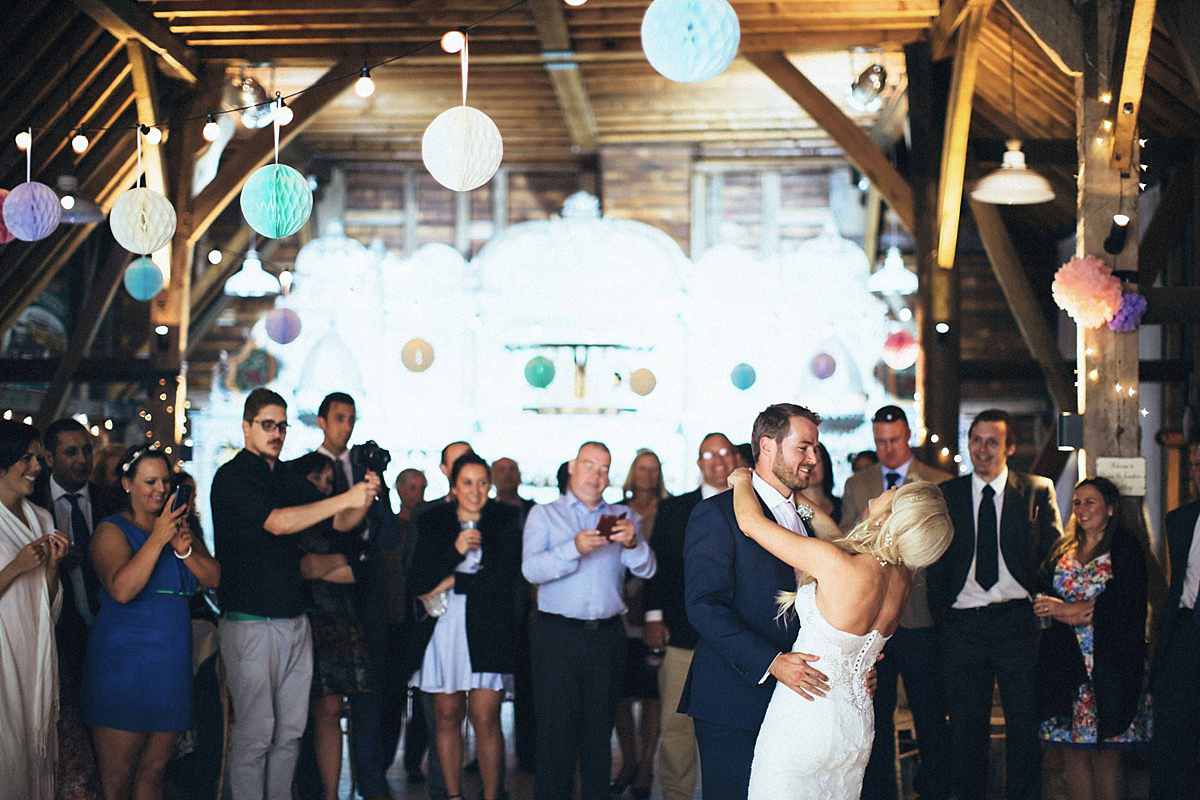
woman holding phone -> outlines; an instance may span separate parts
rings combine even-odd
[[[411,684],[433,695],[436,724],[436,746],[449,799],[462,799],[462,721],[468,716],[476,735],[476,748],[484,800],[495,800],[503,795],[501,780],[504,746],[499,710],[514,673],[516,633],[513,595],[520,572],[522,533],[520,509],[487,498],[492,476],[487,462],[474,453],[466,453],[454,462],[450,475],[452,501],[427,507],[416,519],[417,540],[409,580],[413,592],[422,599],[431,615],[418,623],[411,645],[410,665],[419,668]]]
[[[220,566],[186,524],[189,502],[182,496],[177,504],[169,490],[171,466],[166,456],[156,448],[129,449],[117,468],[127,508],[97,524],[91,543],[92,560],[101,585],[100,608],[90,634],[84,674],[83,695],[84,720],[92,729],[103,791],[109,800],[161,797],[163,773],[179,733],[192,728],[192,647],[188,597],[200,587],[213,588],[219,582]]]

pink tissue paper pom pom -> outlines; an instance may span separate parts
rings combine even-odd
[[[1111,269],[1101,260],[1093,256],[1077,257],[1072,258],[1057,271],[1051,288],[1054,302],[1081,326],[1087,328],[1097,328],[1112,319],[1121,305],[1122,291],[1120,280],[1113,275]]]

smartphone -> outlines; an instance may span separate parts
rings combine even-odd
[[[172,513],[188,503],[191,497],[192,487],[189,483],[182,483],[175,491],[172,497],[170,509]]]
[[[619,515],[606,514],[601,516],[597,528],[600,533],[607,538],[613,536],[615,523],[619,520],[625,518],[626,514],[623,512]]]

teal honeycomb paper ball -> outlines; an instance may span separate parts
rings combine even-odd
[[[126,268],[123,280],[125,288],[134,299],[144,302],[153,298],[162,290],[164,283],[164,277],[159,267],[148,256],[143,256],[132,261]]]
[[[746,390],[753,386],[756,381],[756,371],[752,366],[744,362],[736,365],[731,371],[730,378],[733,385],[740,390]]]
[[[552,361],[544,356],[535,356],[526,364],[524,372],[526,381],[532,386],[539,389],[546,388],[554,379],[556,370]]]
[[[258,233],[269,238],[284,238],[297,232],[309,218],[313,203],[312,191],[305,177],[292,167],[280,164],[270,164],[255,171],[243,187],[240,198],[241,209],[248,224]]]
[[[735,11],[726,0],[653,0],[644,15],[641,30],[642,47],[648,61],[655,70],[669,79],[679,82],[699,82],[713,78],[725,71],[736,56],[740,40],[740,25]]]

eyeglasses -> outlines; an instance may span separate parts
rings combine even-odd
[[[270,433],[277,430],[281,433],[285,434],[288,427],[288,422],[276,422],[275,420],[266,419],[252,420],[260,424],[264,432]]]
[[[730,455],[732,451],[727,448],[721,448],[714,451],[704,451],[700,453],[700,458],[704,460],[710,460],[716,457],[724,457]]]

